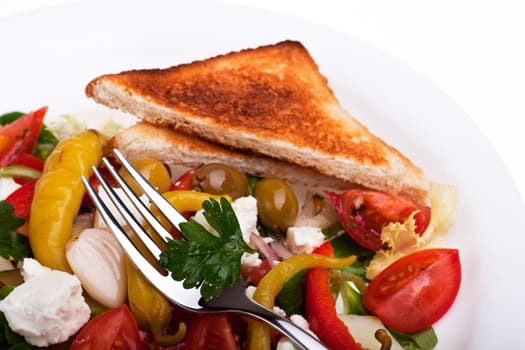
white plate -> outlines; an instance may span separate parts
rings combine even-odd
[[[288,17],[246,8],[214,3],[154,1],[92,1],[10,18],[0,23],[0,112],[35,109],[48,104],[50,117],[65,113],[80,114],[94,124],[103,109],[84,97],[84,88],[89,80],[100,74],[135,68],[163,67],[240,49],[290,39],[300,40],[309,50],[342,104],[373,131],[398,148],[424,169],[431,180],[456,185],[460,198],[457,222],[446,244],[460,249],[463,271],[463,280],[459,295],[451,311],[435,326],[439,339],[438,349],[512,349],[525,348],[525,308],[521,298],[525,291],[525,280],[522,276],[522,251],[525,244],[524,209],[509,175],[487,140],[462,111],[440,91],[405,65],[351,37],[321,26]]]

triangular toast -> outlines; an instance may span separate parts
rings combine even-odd
[[[425,201],[428,184],[421,170],[398,151],[374,135],[342,108],[309,53],[299,42],[285,41],[276,44],[234,52],[204,60],[162,69],[135,70],[101,76],[90,82],[86,88],[86,94],[101,104],[124,111],[156,125],[168,126],[219,144],[276,158],[304,167],[312,168],[325,175],[335,177],[347,182],[395,194],[404,194],[419,202]]]

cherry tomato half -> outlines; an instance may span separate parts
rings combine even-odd
[[[401,258],[389,266],[373,279],[365,291],[363,298],[364,305],[372,313],[379,317],[385,325],[402,332],[411,333],[423,330],[431,326],[445,314],[452,305],[458,292],[461,280],[461,269],[458,249],[428,249],[419,251]]]
[[[430,221],[430,208],[426,206],[416,204],[406,198],[376,191],[368,190],[353,189],[347,191],[340,195],[330,192],[326,192],[332,202],[343,227],[354,240],[365,248],[375,251],[381,248],[381,232],[382,228],[392,222],[404,222],[414,211],[418,211],[414,217],[416,225],[416,233],[421,234],[425,231]]]
[[[198,350],[202,349],[213,350],[236,350],[238,349],[231,326],[226,315],[216,314],[199,315],[191,324],[186,337],[186,350]]]
[[[97,316],[91,320],[83,327],[75,338],[71,345],[70,350],[97,350],[101,349],[116,350],[139,350],[143,348],[137,324],[131,313],[126,305],[111,309]]]
[[[37,141],[43,124],[43,120],[44,116],[47,111],[47,107],[43,107],[36,111],[29,113],[6,125],[0,128],[0,167],[6,166],[15,163],[21,154],[31,152]]]

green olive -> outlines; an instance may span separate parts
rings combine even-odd
[[[192,177],[191,182],[191,188],[195,190],[217,195],[221,195],[228,194],[234,199],[247,195],[248,185],[248,181],[246,175],[242,172],[229,166],[222,164],[212,163],[200,167]]]
[[[260,181],[254,186],[253,195],[257,200],[258,214],[261,221],[268,229],[285,231],[289,227],[293,225],[298,215],[298,201],[292,189],[287,184],[280,180],[267,178]]]

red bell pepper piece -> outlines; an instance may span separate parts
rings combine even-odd
[[[37,141],[43,124],[43,120],[44,116],[47,111],[47,107],[43,107],[36,111],[29,113],[10,123],[0,128],[0,167],[15,164],[20,155],[26,153],[30,153]]]
[[[13,215],[16,217],[22,218],[27,221],[29,217],[36,181],[37,180],[32,180],[25,183],[15,191],[9,195],[5,200],[14,207],[14,211]]]
[[[337,316],[335,301],[330,290],[330,275],[328,269],[320,268],[315,268],[307,270],[306,277],[306,313],[310,328],[319,338],[325,344],[332,350],[362,350],[361,345],[355,341],[345,324]],[[334,254],[333,248],[330,242],[326,242],[312,252],[314,253],[332,257]]]

